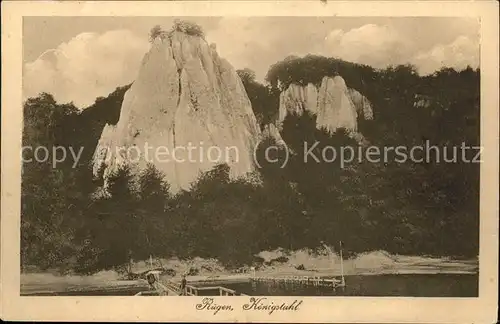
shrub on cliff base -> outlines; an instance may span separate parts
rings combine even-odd
[[[279,256],[281,257],[278,257],[274,259],[270,260],[271,264],[274,263],[285,263],[289,261],[289,258],[288,258],[284,256]]]

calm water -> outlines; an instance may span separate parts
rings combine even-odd
[[[338,288],[334,291],[333,288],[308,286],[298,284],[261,282],[227,283],[222,286],[248,295],[259,296],[267,295],[284,296],[398,296],[421,297],[478,297],[478,274],[439,274],[435,275],[423,274],[412,274],[410,275],[379,275],[357,276],[347,276],[345,290]],[[122,296],[133,295],[140,291],[148,290],[143,287],[127,287],[123,289],[101,289],[87,290],[83,289],[61,292],[30,293],[29,295],[46,296]]]
[[[148,290],[148,288],[142,287],[128,287],[124,289],[94,289],[90,290],[82,289],[78,289],[59,292],[43,292],[21,293],[21,295],[26,296],[132,296],[139,292]]]
[[[227,284],[223,286],[249,295],[260,296],[270,295],[281,296],[386,296],[438,297],[478,297],[478,274],[446,274],[430,275],[412,274],[410,275],[379,275],[357,276],[346,276],[346,289],[338,288],[334,290],[328,287],[305,286],[300,284],[260,282],[238,283]]]

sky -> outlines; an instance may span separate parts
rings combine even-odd
[[[175,18],[185,19],[198,23],[205,31],[207,42],[215,44],[220,55],[228,60],[236,69],[249,68],[255,71],[259,81],[263,82],[270,65],[291,55],[317,54],[369,65],[375,68],[384,68],[390,65],[403,64],[414,64],[422,75],[429,74],[445,66],[462,69],[469,65],[475,68],[479,66],[479,21],[469,18],[411,17],[179,17],[25,17],[23,23],[23,96],[27,98],[45,91],[52,94],[59,103],[73,102],[80,109],[92,104],[97,96],[106,96],[117,87],[132,82],[136,77],[142,58],[149,48],[148,33],[153,26],[159,25],[168,30]]]

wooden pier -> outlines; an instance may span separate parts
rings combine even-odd
[[[342,242],[339,242],[340,262],[340,266],[341,274],[340,279],[336,278],[327,278],[316,276],[299,276],[295,275],[281,276],[257,276],[255,267],[250,268],[252,275],[249,279],[253,282],[268,282],[323,287],[330,287],[334,289],[340,288],[345,289],[346,285],[344,274]],[[163,296],[167,295],[180,296],[178,295],[195,296],[206,295],[202,292],[207,291],[218,292],[210,296],[218,295],[221,296],[249,296],[221,286],[203,286],[197,287],[189,285],[181,292],[180,283],[174,282],[170,280],[162,284],[159,277],[160,272],[152,269],[148,274],[148,276],[154,275],[154,280],[150,284],[157,295]],[[136,295],[154,295],[155,292],[148,292],[141,292]],[[335,255],[327,245],[323,245],[329,252],[330,256]]]
[[[212,286],[198,287],[187,285],[185,291],[185,296],[201,296],[200,292],[205,291],[211,291],[215,293],[205,296],[249,296],[243,293],[239,293],[234,290],[220,286]],[[163,283],[156,283],[154,286],[154,290],[148,291],[143,291],[136,294],[135,296],[182,296],[181,292],[180,285],[173,283],[161,284]]]
[[[334,278],[329,279],[317,276],[299,276],[295,275],[281,276],[257,276],[254,268],[252,268],[253,274],[250,280],[258,282],[260,281],[267,282],[304,285],[311,286],[330,287],[333,289],[340,288],[344,289],[346,285],[344,275],[343,257],[342,242],[339,242],[340,262],[340,273],[341,271],[340,279]],[[324,248],[329,252],[330,257],[334,255],[334,253],[329,246],[324,244]],[[335,269],[332,258],[332,270]]]
[[[184,294],[186,296],[194,296],[205,295],[201,292],[208,291],[212,292],[215,294],[205,296],[248,296],[244,294],[239,293],[234,290],[220,286],[206,286],[196,287],[191,285],[187,285],[183,293],[182,291],[180,283],[169,280],[165,283],[161,283],[159,279],[160,279],[158,274],[154,272],[155,279],[154,283],[151,284],[152,290],[148,291],[139,292],[134,296],[179,296]]]
[[[246,296],[245,294],[239,293],[234,290],[220,286],[206,286],[196,287],[191,285],[187,285],[185,289],[185,295],[190,296],[199,296],[200,292],[207,291],[212,291],[217,293],[214,295],[225,296]],[[174,290],[179,296],[181,292],[180,284],[170,281],[166,284],[169,290]]]
[[[137,296],[177,296],[179,295],[178,288],[173,285],[168,284],[164,285],[158,281],[151,285],[151,290],[146,291],[142,291],[134,295]]]
[[[340,279],[333,278],[331,279],[323,278],[315,276],[286,276],[282,277],[264,276],[257,276],[250,279],[257,282],[289,283],[293,284],[315,286],[329,287],[336,288],[341,287],[345,287],[345,281],[343,277]]]

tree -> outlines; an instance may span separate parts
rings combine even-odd
[[[137,245],[133,248],[136,258],[141,259],[146,259],[150,254],[161,255],[168,255],[170,250],[171,241],[168,234],[169,230],[168,226],[171,215],[168,210],[172,198],[169,192],[169,186],[164,179],[164,174],[155,168],[151,163],[146,168],[140,172],[138,182],[138,192],[139,198],[137,216],[139,218],[137,230],[138,232],[138,240]]]
[[[133,178],[129,168],[124,167],[119,169],[110,177],[108,189],[110,196],[99,199],[93,202],[86,214],[87,219],[82,230],[84,234],[83,239],[84,243],[78,254],[76,272],[90,273],[105,269],[111,269],[122,266],[128,262],[130,251],[135,252],[140,245],[138,228],[141,222],[137,210],[137,194],[131,190]]]
[[[245,90],[251,102],[253,111],[261,127],[261,128],[277,119],[279,100],[279,92],[277,89],[261,84],[255,80],[256,76],[253,70],[246,68],[241,70],[236,71],[242,82],[245,88]]]
[[[253,82],[255,82],[256,75],[254,71],[250,69],[246,68],[244,68],[236,71],[238,75],[244,84],[246,83],[247,84]]]
[[[204,38],[204,32],[201,26],[193,22],[189,21],[182,20],[176,19],[174,23],[170,32],[170,34],[171,34],[176,31],[182,32],[192,36],[198,36],[202,38]]]
[[[37,158],[36,153],[38,148],[42,148],[49,152],[53,152],[53,147],[67,143],[65,138],[68,128],[65,124],[66,120],[70,120],[76,115],[78,110],[73,104],[58,104],[50,94],[42,93],[38,97],[28,99],[24,104],[23,146],[32,148],[23,152],[24,162],[22,166],[21,199],[21,268],[35,264],[44,269],[52,267],[60,267],[64,272],[66,268],[65,261],[74,253],[74,248],[71,243],[74,234],[72,230],[80,212],[77,207],[81,197],[77,194],[76,171],[71,168],[71,163],[61,163],[54,167],[50,159]]]
[[[163,39],[166,35],[166,34],[159,25],[155,25],[150,31],[149,36],[149,40],[150,42],[154,42],[155,39],[159,37]]]

